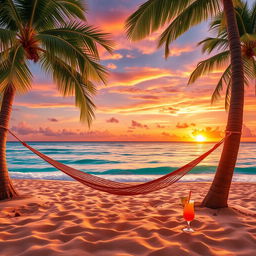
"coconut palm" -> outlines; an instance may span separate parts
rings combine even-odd
[[[216,34],[216,36],[206,38],[197,44],[202,46],[202,52],[210,54],[213,52],[217,53],[207,59],[199,62],[197,66],[190,76],[188,84],[194,83],[199,77],[206,75],[217,69],[225,68],[220,78],[212,95],[212,102],[214,102],[220,98],[220,94],[224,86],[226,86],[225,106],[227,110],[229,106],[231,86],[231,74],[230,55],[227,30],[224,21],[224,14],[220,13],[210,24],[210,31]],[[240,6],[236,7],[236,14],[239,31],[241,42],[242,56],[244,68],[245,84],[249,85],[254,78],[255,81],[256,75],[256,2],[250,9],[246,2],[242,2]]]
[[[12,184],[9,177],[6,160],[6,150],[7,130],[2,127],[8,127],[15,93],[23,93],[29,91],[31,87],[32,75],[30,70],[31,62],[35,62],[39,64],[43,70],[52,77],[55,82],[60,93],[65,96],[74,96],[76,106],[80,107],[80,119],[90,124],[94,116],[94,105],[92,98],[96,91],[95,84],[101,82],[105,83],[107,71],[99,62],[98,44],[110,52],[112,43],[109,39],[109,35],[102,32],[87,24],[85,17],[85,6],[83,6],[81,0],[9,0],[0,0],[0,92],[2,100],[0,115],[0,200],[14,197],[17,193]]]
[[[221,157],[213,183],[206,197],[203,202],[204,207],[216,208],[227,207],[227,202],[231,183],[240,143],[241,134],[243,119],[244,93],[244,76],[241,50],[239,33],[235,13],[234,7],[241,4],[240,0],[148,0],[137,9],[128,19],[126,23],[126,27],[128,36],[131,40],[140,40],[144,38],[161,27],[167,26],[164,30],[159,39],[158,48],[165,44],[165,56],[168,57],[169,53],[169,45],[181,35],[187,31],[192,27],[208,19],[217,15],[223,10],[225,17],[230,51],[231,67],[231,92],[230,105],[227,126],[226,130],[232,132],[230,136],[225,141]]]

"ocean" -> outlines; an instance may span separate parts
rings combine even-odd
[[[148,181],[170,172],[184,165],[205,152],[213,146],[213,143],[155,142],[28,142],[28,144],[52,158],[74,168],[112,180],[126,182],[143,182]],[[64,180],[72,180],[72,178],[57,170],[44,161],[17,142],[7,142],[7,159],[10,173],[12,178],[17,178]],[[256,182],[256,143],[241,143],[241,145],[234,177],[234,181]],[[188,174],[183,177],[180,181],[212,181],[222,149],[222,145]]]

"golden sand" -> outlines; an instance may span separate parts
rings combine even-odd
[[[196,255],[251,256],[256,255],[256,183],[233,183],[230,194],[229,209],[214,210],[202,208],[196,208],[196,216],[191,226],[196,230],[192,235],[182,232],[185,222],[182,215],[182,208],[179,197],[186,195],[192,188],[192,197],[196,202],[200,202],[208,189],[211,183],[177,183],[164,190],[140,196],[116,196],[93,190],[82,185],[77,182],[63,181],[29,180],[14,180],[15,186],[24,197],[16,200],[0,202],[0,256],[83,256],[87,255],[108,256],[132,256],[136,255],[161,256],[192,256]]]

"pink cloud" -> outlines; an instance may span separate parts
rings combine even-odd
[[[19,133],[17,134],[25,135],[34,133],[36,131],[33,127],[29,126],[26,122],[21,122],[16,126],[12,126],[12,131]]]
[[[169,70],[165,69],[148,67],[127,67],[126,69],[125,67],[125,72],[113,72],[110,74],[109,85],[113,86],[126,85],[134,85],[143,82],[164,77],[168,77],[177,76],[177,73],[173,73]]]
[[[252,130],[244,124],[243,125],[242,132],[242,136],[245,137],[256,137],[256,133],[255,135]]]
[[[138,96],[133,96],[130,98],[135,99],[145,99],[156,100],[160,98],[158,96],[150,95],[136,95]]]
[[[58,122],[58,119],[54,118],[49,118],[47,119],[51,122]]]
[[[131,127],[134,128],[143,128],[147,129],[150,128],[146,125],[136,121],[132,120]]]
[[[12,126],[11,130],[21,135],[29,135],[29,137],[35,139],[33,140],[37,140],[41,138],[50,137],[57,140],[66,140],[75,138],[77,140],[101,140],[105,138],[109,138],[111,139],[115,137],[114,135],[107,131],[97,131],[99,130],[85,132],[78,129],[74,130],[70,129],[57,129],[55,130],[49,127],[43,127],[35,128],[28,124],[24,122],[21,122],[17,125]]]
[[[75,106],[74,104],[68,103],[38,103],[22,102],[16,102],[15,105],[18,106],[23,106],[29,108],[33,108],[31,109],[36,108],[42,109],[55,108],[64,108],[69,107],[74,108]]]
[[[107,120],[105,121],[108,123],[119,123],[119,120],[113,117]]]

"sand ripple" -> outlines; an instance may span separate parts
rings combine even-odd
[[[196,219],[191,223],[196,233],[186,234],[181,231],[185,224],[182,215],[182,210],[179,197],[185,194],[191,188],[193,192],[193,198],[199,202],[209,187],[209,183],[178,183],[165,190],[147,195],[128,197],[119,197],[92,190],[76,182],[56,181],[16,180],[15,185],[25,196],[17,200],[0,202],[0,256],[59,256],[86,255],[109,256],[132,256],[137,255],[144,256],[193,256],[199,255],[244,256],[255,255],[256,247],[256,231],[255,216],[256,208],[255,195],[256,189],[254,184],[247,184],[237,183],[232,186],[230,200],[230,204],[233,208],[218,210],[196,208]]]

